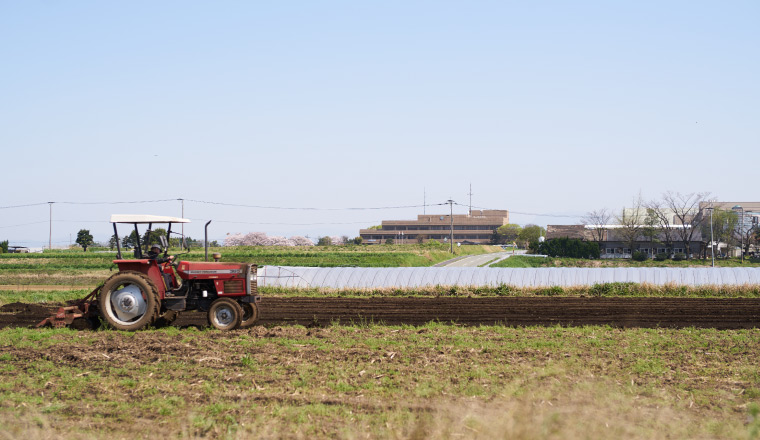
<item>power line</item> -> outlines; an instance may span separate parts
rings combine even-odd
[[[163,199],[159,200],[155,200],[133,201],[126,201],[104,202],[80,202],[72,201],[50,202],[53,203],[61,204],[82,205],[101,205],[124,204],[138,204],[149,203],[172,202],[179,200],[177,199]]]
[[[0,209],[23,208],[22,207],[38,206],[45,205],[49,204],[47,203],[49,202],[43,202],[39,203],[36,203],[19,205],[7,206],[0,207]]]
[[[539,213],[535,213],[523,212],[510,210],[508,211],[510,214],[529,215],[546,217],[567,218],[574,218],[581,217],[581,214],[571,215],[553,214]],[[481,210],[495,210],[494,208],[474,207],[473,208]],[[454,204],[460,206],[466,207],[468,205],[463,205],[455,202]]]
[[[0,226],[0,228],[5,228],[18,227],[31,225],[38,224],[47,223],[47,221],[37,221],[39,222],[34,222],[22,224],[12,225]]]
[[[184,199],[188,201],[197,203],[219,205],[223,206],[240,207],[262,209],[289,210],[327,211],[359,210],[376,210],[397,209],[416,208],[423,207],[426,205],[411,205],[397,206],[375,207],[356,207],[334,208],[299,207],[285,207],[273,206],[255,205],[235,204],[220,202],[216,202],[188,199]],[[439,204],[427,205],[428,206],[438,206],[448,204],[446,203],[437,203]]]
[[[178,200],[184,200],[197,203],[224,206],[263,209],[290,210],[323,211],[369,210],[405,209],[429,206],[440,206],[448,203],[441,203],[429,205],[408,205],[394,206],[372,207],[349,207],[329,208],[307,207],[292,207],[238,204],[190,199],[160,199],[158,200],[126,201],[88,202],[76,201],[56,201],[46,202],[0,207],[0,209],[6,209],[53,204],[84,205],[105,205],[128,204],[160,203],[165,202],[174,202]]]
[[[294,226],[304,226],[327,225],[344,225],[367,224],[371,224],[378,223],[378,221],[374,221],[346,222],[333,222],[311,223],[292,223],[270,222],[248,222],[236,221],[214,220],[215,223],[245,224],[252,225],[271,225]],[[192,218],[189,220],[203,221],[203,219]]]

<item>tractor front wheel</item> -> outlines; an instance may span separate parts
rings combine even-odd
[[[213,302],[208,312],[208,319],[210,324],[217,329],[225,331],[234,329],[240,326],[243,315],[243,311],[239,303],[229,298],[219,298]]]
[[[248,303],[241,303],[241,305],[243,312],[242,320],[240,326],[243,329],[251,327],[258,319],[258,308],[256,304]]]
[[[152,281],[142,273],[133,271],[126,271],[115,274],[106,281],[101,289],[98,302],[104,319],[110,326],[117,329],[130,331],[139,330],[153,324],[159,315],[160,303],[157,289]]]

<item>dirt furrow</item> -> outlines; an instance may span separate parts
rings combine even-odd
[[[413,297],[397,298],[275,298],[264,298],[260,306],[260,324],[267,325],[289,324],[314,325],[328,325],[333,322],[348,323],[422,324],[433,321],[466,325],[607,325],[623,327],[665,327],[750,328],[760,326],[760,299],[638,298],[575,298],[563,297],[541,298],[430,298]],[[0,308],[0,327],[31,326],[45,318],[52,310],[50,306],[10,304]],[[175,325],[206,325],[206,317],[204,313],[188,312],[180,315]]]

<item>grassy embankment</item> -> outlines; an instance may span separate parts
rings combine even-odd
[[[518,287],[505,285],[494,287],[455,287],[437,286],[409,289],[386,288],[382,289],[336,289],[314,288],[260,288],[259,293],[265,296],[288,297],[350,297],[359,298],[368,297],[467,297],[537,297],[541,296],[584,297],[645,297],[668,298],[760,298],[760,286],[688,286],[666,285],[662,286],[632,283],[604,283],[586,287]],[[0,306],[16,302],[27,303],[58,304],[84,297],[91,289],[44,290],[38,287],[27,289],[10,288],[6,290],[0,290]]]
[[[760,398],[759,330],[625,329],[602,327],[546,328],[468,327],[431,324],[423,327],[347,326],[307,329],[300,326],[228,332],[166,329],[132,333],[13,329],[0,330],[0,431],[10,438],[132,438],[136,437],[293,438],[504,438],[516,439],[651,438],[759,438],[758,402]]]

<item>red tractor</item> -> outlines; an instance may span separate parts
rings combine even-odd
[[[190,222],[181,218],[145,215],[112,215],[111,220],[113,224],[118,254],[114,262],[120,270],[74,306],[60,308],[56,314],[39,323],[37,327],[48,324],[58,327],[70,325],[77,327],[86,321],[95,319],[98,315],[113,328],[124,330],[138,330],[151,325],[165,325],[171,323],[180,311],[197,310],[207,312],[210,325],[221,330],[251,327],[258,319],[257,266],[253,264],[235,263],[175,261],[156,262],[164,259],[148,254],[149,243],[140,243],[139,225],[147,225],[148,237],[154,224],[168,225],[166,236],[159,236],[166,258],[172,224]],[[133,259],[123,259],[116,224],[129,224],[134,226],[135,234],[131,236],[136,240]]]

